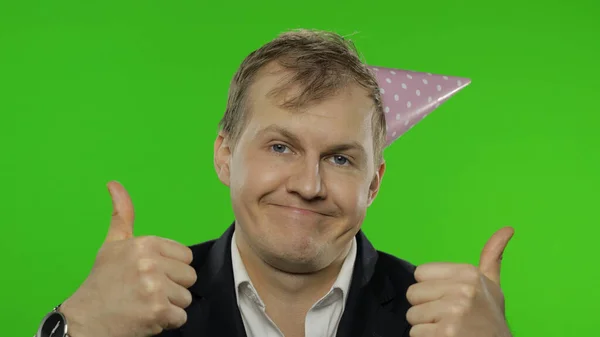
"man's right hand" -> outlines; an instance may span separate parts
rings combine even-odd
[[[190,305],[192,298],[188,288],[196,282],[197,275],[190,265],[193,257],[192,252],[189,248],[172,240],[149,236],[133,237],[134,211],[132,202],[126,190],[119,183],[111,182],[108,186],[113,202],[113,213],[107,237],[98,253],[93,267],[88,277],[76,292],[61,305],[60,311],[66,316],[69,326],[69,334],[73,337],[144,337],[158,335],[164,330],[181,327],[187,320],[187,315],[184,309]]]

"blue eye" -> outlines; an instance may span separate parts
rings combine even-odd
[[[337,155],[333,157],[334,162],[336,165],[340,165],[342,166],[348,163],[349,161],[346,157],[339,155]]]
[[[274,144],[273,146],[272,144],[272,149],[276,152],[280,153],[284,153],[287,148],[285,145],[279,144]]]

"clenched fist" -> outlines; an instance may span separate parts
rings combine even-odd
[[[111,182],[108,186],[113,202],[113,213],[107,237],[98,253],[92,269],[88,277],[76,292],[62,304],[60,311],[67,317],[70,334],[75,337],[144,337],[156,335],[167,329],[177,328],[183,325],[187,319],[185,308],[191,304],[192,298],[188,288],[196,282],[196,272],[190,265],[192,261],[192,251],[187,247],[171,240],[151,236],[133,237],[134,210],[131,199],[125,189],[119,183]]]
[[[407,313],[407,320],[412,326],[410,333],[410,337],[511,337],[510,332],[505,320],[505,310],[504,299],[500,286],[500,270],[502,255],[514,232],[512,228],[508,227],[497,231],[486,244],[481,254],[479,267],[468,265],[445,263],[431,263],[419,266],[415,272],[416,283],[409,287],[406,297],[412,306]]]

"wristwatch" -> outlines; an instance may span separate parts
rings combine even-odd
[[[66,317],[59,311],[60,305],[58,305],[49,313],[44,317],[40,325],[36,334],[34,337],[71,337],[68,333],[68,327]]]

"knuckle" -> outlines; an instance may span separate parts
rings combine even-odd
[[[442,336],[447,337],[456,337],[457,335],[458,329],[456,324],[448,324],[444,326],[442,330]]]
[[[193,253],[192,249],[186,246],[182,246],[184,247],[186,261],[184,261],[188,264],[190,264],[193,260]]]
[[[463,308],[463,314],[467,315],[466,314],[472,309],[474,301],[472,300],[474,299],[461,299],[463,300],[459,301],[459,305]]]
[[[409,323],[415,322],[416,315],[414,307],[412,307],[408,309],[406,314],[406,318]]]
[[[455,316],[463,316],[466,312],[467,311],[466,307],[463,303],[457,302],[456,302],[450,305],[450,312]]]
[[[150,329],[151,335],[154,336],[161,334],[164,330],[162,326],[159,324],[153,323],[152,325],[151,323]]]
[[[189,286],[193,285],[197,280],[197,276],[196,271],[193,267],[189,266],[187,266],[186,265],[185,270],[182,270],[184,277],[186,283],[189,283]]]
[[[150,298],[160,294],[161,292],[161,288],[160,283],[159,281],[152,277],[143,277],[141,280],[141,286],[140,288],[142,293],[146,298]]]
[[[160,302],[155,304],[151,306],[150,314],[151,318],[152,321],[157,323],[162,327],[164,328],[168,323],[169,319],[168,320],[168,315],[169,305],[165,302],[167,301],[162,301]]]
[[[474,298],[477,292],[475,286],[471,284],[462,284],[460,287],[460,293],[465,297],[469,299],[470,299]]]
[[[138,238],[134,241],[136,250],[139,254],[140,253],[144,254],[150,251],[156,246],[157,238],[158,237],[152,236],[144,236]]]
[[[174,320],[171,325],[174,327],[172,328],[179,328],[183,326],[187,321],[187,312],[184,310],[178,310],[178,311],[173,319]]]
[[[414,303],[415,298],[415,294],[416,290],[415,291],[416,285],[417,284],[413,284],[409,286],[406,293],[406,298],[409,302],[410,303]]]
[[[198,276],[195,269],[190,267],[190,281],[191,285],[190,286],[196,283],[198,279]]]
[[[184,292],[184,299],[183,308],[186,308],[190,306],[193,300],[192,296],[190,291],[186,290]]]
[[[155,260],[148,258],[142,258],[137,261],[137,269],[140,273],[144,274],[153,272],[157,270],[157,263]]]
[[[475,266],[471,265],[469,265],[465,272],[465,277],[466,275],[467,279],[473,283],[477,283],[479,281],[480,277],[480,271]]]
[[[414,279],[418,281],[422,279],[422,274],[423,268],[422,266],[418,266],[415,268],[414,275]]]
[[[184,309],[173,306],[166,306],[161,311],[156,313],[156,322],[160,325],[162,329],[167,330],[176,329],[182,327],[187,321],[187,313]]]

